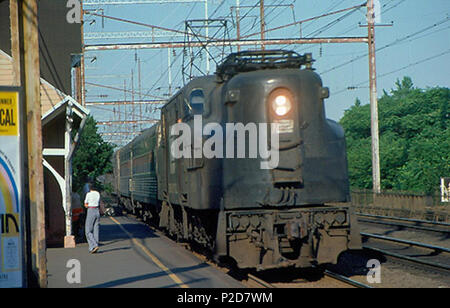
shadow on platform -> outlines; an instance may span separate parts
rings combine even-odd
[[[160,272],[146,274],[137,276],[124,278],[88,287],[91,288],[107,288],[116,287],[127,284],[165,276],[168,274],[164,271],[158,271]],[[195,266],[183,267],[175,268],[171,270],[174,274],[184,273],[195,270],[203,268],[210,266],[205,263],[201,263]],[[201,278],[199,279],[194,279],[183,283],[188,284],[207,280],[207,278]],[[176,287],[180,287],[176,284],[165,286],[163,288]]]

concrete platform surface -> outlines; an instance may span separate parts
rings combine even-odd
[[[226,274],[204,262],[179,245],[164,236],[159,236],[146,225],[126,216],[112,218],[102,217],[100,225],[100,242],[99,251],[95,254],[89,254],[87,243],[77,244],[76,248],[47,248],[48,288],[104,288],[117,287],[122,288],[133,287],[156,288],[240,288],[244,286]]]

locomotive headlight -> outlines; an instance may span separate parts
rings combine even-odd
[[[272,107],[277,116],[283,116],[285,115],[291,110],[292,106],[290,101],[288,97],[284,95],[279,95],[278,97],[277,95],[272,103]]]
[[[284,117],[290,113],[294,106],[293,104],[294,102],[292,94],[287,88],[278,88],[274,90],[269,96],[267,101],[272,114],[276,117]]]

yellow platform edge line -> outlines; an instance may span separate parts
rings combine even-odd
[[[185,284],[183,283],[181,279],[168,268],[153,254],[142,244],[138,241],[121,225],[119,221],[112,217],[109,217],[112,221],[118,225],[127,236],[131,239],[134,244],[141,248],[141,249],[152,261],[154,263],[172,279],[179,287],[184,288],[190,288]]]

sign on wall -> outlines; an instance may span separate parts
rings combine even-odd
[[[22,193],[20,132],[19,109],[19,91],[2,91],[0,88],[0,288],[23,287],[22,260],[22,223],[21,214],[22,206],[21,197]]]

